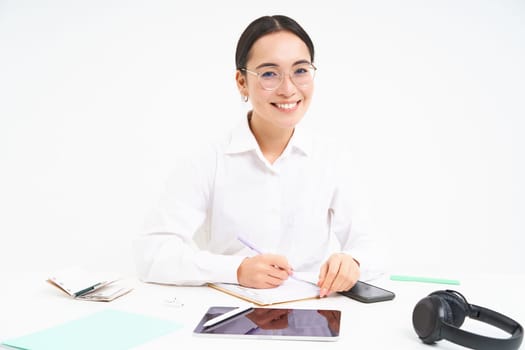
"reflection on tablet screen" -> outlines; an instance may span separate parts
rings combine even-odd
[[[246,312],[212,326],[203,328],[203,324],[207,321],[233,309],[232,307],[211,307],[203,317],[195,329],[194,334],[198,335],[235,336],[277,339],[333,341],[338,339],[339,335],[341,312],[337,310],[299,309],[271,308],[254,308]]]

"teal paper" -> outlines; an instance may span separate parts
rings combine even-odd
[[[71,321],[57,326],[3,342],[4,345],[21,349],[42,350],[119,350],[129,349],[153,339],[167,334],[181,327],[181,325],[173,321],[163,320],[137,314],[108,309],[83,318]]]

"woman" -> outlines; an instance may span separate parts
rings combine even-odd
[[[315,273],[321,296],[351,288],[360,277],[361,264],[366,264],[367,238],[352,229],[349,189],[338,158],[339,149],[315,137],[300,125],[309,107],[313,94],[315,73],[313,44],[309,36],[297,22],[286,16],[277,15],[258,18],[248,25],[238,41],[236,52],[236,83],[243,100],[251,102],[252,109],[239,125],[222,140],[181,166],[170,181],[167,192],[147,224],[146,232],[135,243],[135,256],[140,278],[144,281],[180,285],[198,285],[210,282],[227,282],[255,288],[270,288],[278,286],[296,272]]]

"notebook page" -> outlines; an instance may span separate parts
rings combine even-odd
[[[268,305],[318,297],[320,290],[315,284],[300,280],[290,278],[281,285],[275,288],[259,289],[244,287],[237,284],[221,283],[212,283],[210,286],[225,292],[260,305]]]

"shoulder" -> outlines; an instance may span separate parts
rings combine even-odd
[[[353,175],[355,164],[353,160],[353,152],[351,144],[348,139],[341,137],[342,133],[334,131],[327,127],[314,128],[309,125],[304,125],[304,132],[310,135],[311,148],[309,156],[313,165],[321,169],[323,173],[329,176],[337,183],[342,184],[352,182]]]
[[[236,152],[244,149],[249,141],[246,129],[249,134],[249,128],[246,122],[242,121],[232,127],[217,134],[204,139],[199,145],[188,151],[182,161],[185,166],[188,166],[195,170],[200,170],[206,172],[212,171],[213,169],[222,158],[229,153]]]
[[[337,134],[323,129],[316,129],[308,125],[304,125],[300,130],[309,141],[311,147],[309,150],[310,155],[314,160],[323,162],[324,163],[337,163],[349,157],[350,153],[350,149],[343,139],[337,136]]]

